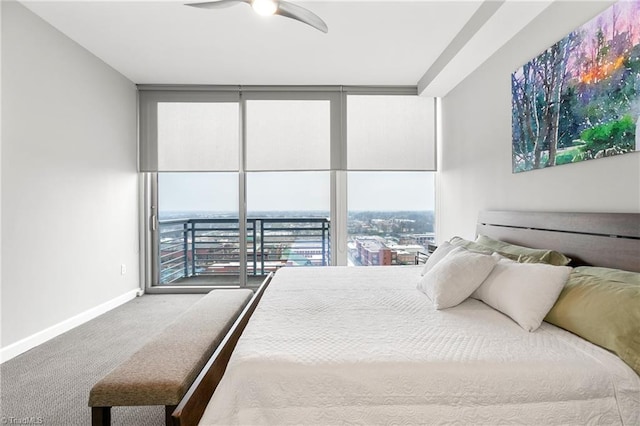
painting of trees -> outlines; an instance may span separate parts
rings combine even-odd
[[[578,28],[514,72],[511,76],[512,102],[512,167],[514,172],[518,172],[598,158],[640,150],[640,17],[640,0],[618,2],[592,20]]]

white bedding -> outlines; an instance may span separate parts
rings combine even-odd
[[[427,297],[416,289],[422,266],[407,267],[327,268],[284,268],[278,271],[240,339],[224,376],[206,409],[200,425],[225,424],[437,424],[448,423],[471,424],[523,423],[528,424],[640,424],[640,378],[616,356],[548,323],[530,334],[509,318],[476,300],[470,299],[453,308],[437,311]]]

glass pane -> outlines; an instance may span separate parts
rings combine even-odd
[[[349,170],[435,170],[435,112],[433,99],[416,96],[363,96],[349,95],[347,99],[347,166]]]
[[[414,264],[417,251],[426,252],[427,244],[435,242],[434,225],[434,209],[435,201],[434,172],[348,172],[348,265],[355,266]]]
[[[159,260],[160,285],[237,285],[239,281],[240,261],[238,199],[238,173],[158,173]]]
[[[330,221],[330,172],[262,172],[247,174],[247,216],[249,233],[248,238],[248,275],[260,276],[285,266],[324,266],[330,264],[330,246],[329,241]]]
[[[272,170],[330,170],[330,102],[326,100],[249,100],[246,105],[247,151],[247,170],[255,171]]]
[[[208,103],[192,102],[187,103],[173,102],[159,102],[158,107],[158,170],[163,171],[237,171],[239,167],[239,104],[231,102]]]

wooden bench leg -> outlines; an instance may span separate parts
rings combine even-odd
[[[92,426],[110,426],[111,420],[111,407],[92,407]]]
[[[165,422],[166,426],[174,426],[174,419],[172,418],[172,414],[175,410],[177,406],[175,405],[168,405],[166,406],[165,407]]]

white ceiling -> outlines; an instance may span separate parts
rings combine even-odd
[[[288,85],[416,85],[483,3],[481,0],[467,1],[295,1],[321,17],[328,24],[329,32],[325,34],[297,21],[278,16],[260,17],[245,4],[218,10],[204,10],[184,6],[184,2],[168,1],[41,1],[21,0],[25,6],[135,83],[143,84]],[[551,1],[532,1],[507,0],[468,42],[445,55],[448,59],[421,88],[425,94],[443,96],[543,10]]]

